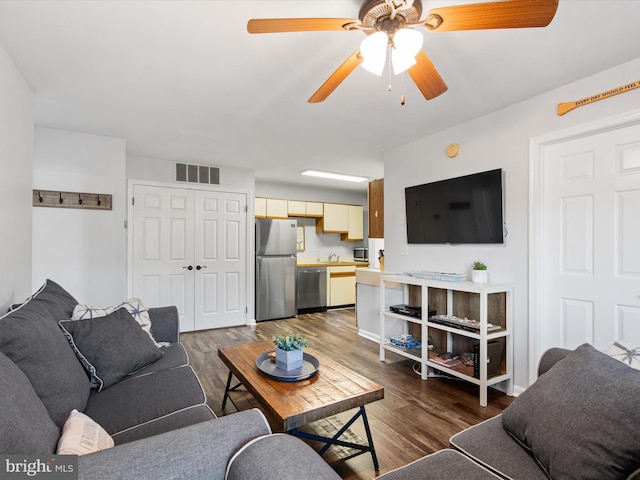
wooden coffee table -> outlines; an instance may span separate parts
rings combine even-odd
[[[262,373],[256,366],[257,356],[274,349],[273,341],[262,341],[219,348],[218,354],[221,359],[230,369],[222,405],[224,410],[230,392],[242,385],[247,389],[261,406],[275,430],[289,433],[298,437],[320,442],[325,445],[318,452],[322,456],[332,444],[359,450],[359,454],[370,451],[376,472],[379,467],[365,410],[365,404],[384,398],[384,388],[316,351],[310,348],[304,350],[318,359],[320,364],[318,371],[314,376],[308,379],[292,382],[276,380]],[[298,427],[358,407],[358,412],[332,437],[326,437],[299,431]],[[367,445],[343,441],[339,439],[358,418],[362,418],[367,438]],[[240,383],[232,387],[232,376],[237,378]]]

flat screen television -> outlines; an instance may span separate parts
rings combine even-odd
[[[415,186],[407,187],[405,193],[407,240],[409,244],[500,244],[504,242],[503,229],[503,203],[502,170],[498,169]]]

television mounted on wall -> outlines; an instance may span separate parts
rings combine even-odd
[[[502,244],[504,240],[502,169],[488,171],[405,188],[407,240],[409,244]]]

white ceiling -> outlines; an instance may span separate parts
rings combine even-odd
[[[307,99],[359,45],[364,36],[361,32],[321,32],[249,35],[246,30],[247,19],[269,17],[357,17],[361,0],[210,1],[26,1],[0,0],[0,40],[35,94],[36,124],[126,139],[128,154],[173,160],[255,169],[257,181],[293,182],[298,184],[329,185],[320,180],[301,177],[299,171],[311,167],[378,178],[383,176],[382,153],[403,144],[638,57],[640,0],[561,0],[556,16],[548,28],[514,30],[434,33],[420,29],[425,38],[424,48],[450,89],[435,100],[426,101],[408,77],[392,77],[392,93],[387,92],[388,76],[377,77],[358,67],[323,104],[307,104]],[[425,12],[436,6],[475,2],[471,0],[423,0]],[[403,107],[398,100],[403,90],[407,100]]]

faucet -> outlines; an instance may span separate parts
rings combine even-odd
[[[328,259],[329,263],[333,262],[332,261],[332,257],[336,257],[336,262],[337,260],[337,255],[333,253],[330,252]]]

